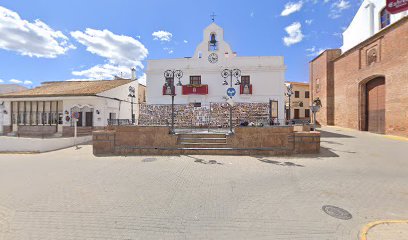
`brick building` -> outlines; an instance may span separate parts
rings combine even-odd
[[[333,49],[327,50],[310,62],[310,83],[311,99],[320,98],[323,106],[321,110],[317,115],[317,121],[323,125],[333,125],[384,134],[404,136],[408,136],[408,19],[406,11],[396,17],[389,14],[385,8],[385,1],[380,1],[374,6],[368,7],[371,3],[365,0],[352,23],[343,35],[344,39],[343,51],[339,49]],[[371,29],[372,35],[362,41],[358,40],[354,46],[350,47],[351,41],[347,33],[356,26],[356,19],[360,19],[363,11],[375,11],[367,16],[374,16],[378,13],[380,23],[377,29]],[[366,25],[370,28],[376,25],[367,21]]]

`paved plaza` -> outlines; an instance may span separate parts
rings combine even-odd
[[[96,157],[92,155],[92,147],[84,144],[78,151],[73,148],[41,154],[0,154],[0,240],[25,239],[119,239],[123,240],[148,239],[262,239],[343,240],[358,239],[359,232],[368,223],[380,220],[408,220],[408,141],[362,132],[331,127],[322,129],[322,149],[319,155],[280,157],[202,156],[141,157]],[[387,227],[373,229],[373,234],[383,234]],[[323,206],[330,210],[331,216],[322,211]]]

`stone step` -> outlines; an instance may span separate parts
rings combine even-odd
[[[214,133],[199,133],[201,134],[193,133],[184,133],[182,134],[177,134],[177,135],[179,139],[182,138],[226,138],[226,134]]]
[[[180,138],[178,139],[179,143],[223,143],[225,144],[227,140],[224,136],[223,138]]]
[[[227,147],[227,144],[225,143],[214,143],[202,142],[196,143],[184,142],[180,142],[179,145],[182,148],[223,148]]]

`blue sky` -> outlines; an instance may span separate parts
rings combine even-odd
[[[72,0],[68,1],[38,0],[34,1],[12,0],[2,0],[0,4],[0,83],[17,83],[30,87],[36,86],[45,81],[54,81],[76,79],[110,79],[113,75],[128,74],[130,66],[137,66],[138,77],[143,77],[147,59],[180,58],[193,55],[196,46],[201,42],[203,29],[211,23],[210,14],[215,11],[217,24],[225,29],[225,39],[240,56],[261,56],[280,55],[284,56],[287,67],[286,79],[290,81],[308,82],[308,62],[324,48],[338,48],[342,45],[341,32],[348,26],[362,1],[342,0],[255,0],[251,1],[235,0],[220,1],[182,0],[178,1],[94,0]]]

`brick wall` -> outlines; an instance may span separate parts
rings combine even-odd
[[[408,17],[405,18],[381,31],[348,51],[337,57],[338,50],[325,52],[310,63],[310,75],[312,99],[318,97],[322,100],[323,108],[317,115],[317,119],[321,124],[326,125],[334,124],[335,125],[360,130],[364,130],[366,101],[365,96],[365,85],[368,81],[377,77],[385,77],[385,133],[393,135],[408,136]],[[315,85],[316,78],[319,78],[322,86],[320,92],[316,92]],[[375,52],[375,56],[374,61],[370,56],[370,52]]]
[[[341,50],[337,49],[332,49],[324,52],[309,64],[310,70],[310,91],[311,95],[310,102],[317,98],[321,99],[322,107],[320,111],[317,115],[317,120],[319,124],[326,125],[334,125],[334,92],[333,94],[334,79],[333,75],[334,69],[332,60],[339,56],[340,56]]]
[[[334,88],[335,104],[335,125],[362,130],[365,119],[364,113],[365,111],[365,98],[363,97],[365,93],[365,83],[377,76],[384,76],[386,93],[385,102],[386,113],[385,120],[385,133],[395,135],[408,136],[408,18],[405,18],[394,26],[384,30],[372,38],[346,53],[338,59],[334,61],[334,71],[335,84]],[[377,61],[368,65],[367,53],[372,49],[376,49],[377,53]]]

